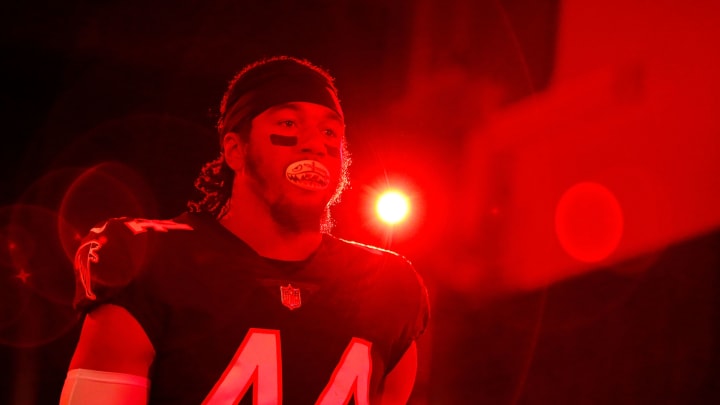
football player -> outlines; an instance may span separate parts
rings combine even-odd
[[[204,197],[188,204],[188,210],[173,219],[112,218],[89,230],[74,258],[77,278],[76,307],[86,315],[61,395],[60,404],[313,404],[332,405],[405,404],[411,394],[417,367],[416,341],[428,326],[429,308],[426,287],[409,260],[394,252],[334,237],[330,212],[348,182],[349,157],[345,135],[345,123],[334,80],[327,71],[303,59],[277,55],[248,65],[233,78],[221,101],[218,125],[221,155],[204,166],[195,184]]]

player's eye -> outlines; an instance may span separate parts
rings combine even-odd
[[[278,124],[284,127],[290,128],[295,126],[295,122],[292,120],[283,120],[278,122]]]
[[[323,131],[327,136],[335,138],[336,136],[337,138],[337,133],[334,129],[330,128],[328,128]]]

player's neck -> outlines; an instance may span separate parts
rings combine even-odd
[[[261,256],[273,259],[292,261],[307,259],[318,247],[323,239],[318,227],[291,227],[278,223],[266,207],[260,206],[251,199],[241,199],[231,200],[226,214],[220,219],[220,223],[247,244]]]

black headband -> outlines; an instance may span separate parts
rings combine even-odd
[[[241,122],[252,119],[269,108],[278,105],[293,102],[309,102],[325,106],[337,113],[339,117],[343,119],[343,113],[337,96],[334,89],[324,76],[304,65],[293,63],[292,69],[282,68],[270,69],[267,73],[250,79],[245,83],[238,84],[243,88],[236,90],[244,93],[228,107],[222,121],[221,142],[225,133],[236,130]]]

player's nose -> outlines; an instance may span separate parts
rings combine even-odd
[[[327,151],[326,140],[326,136],[324,132],[317,129],[306,129],[301,135],[299,141],[299,146],[302,153],[324,156]]]

